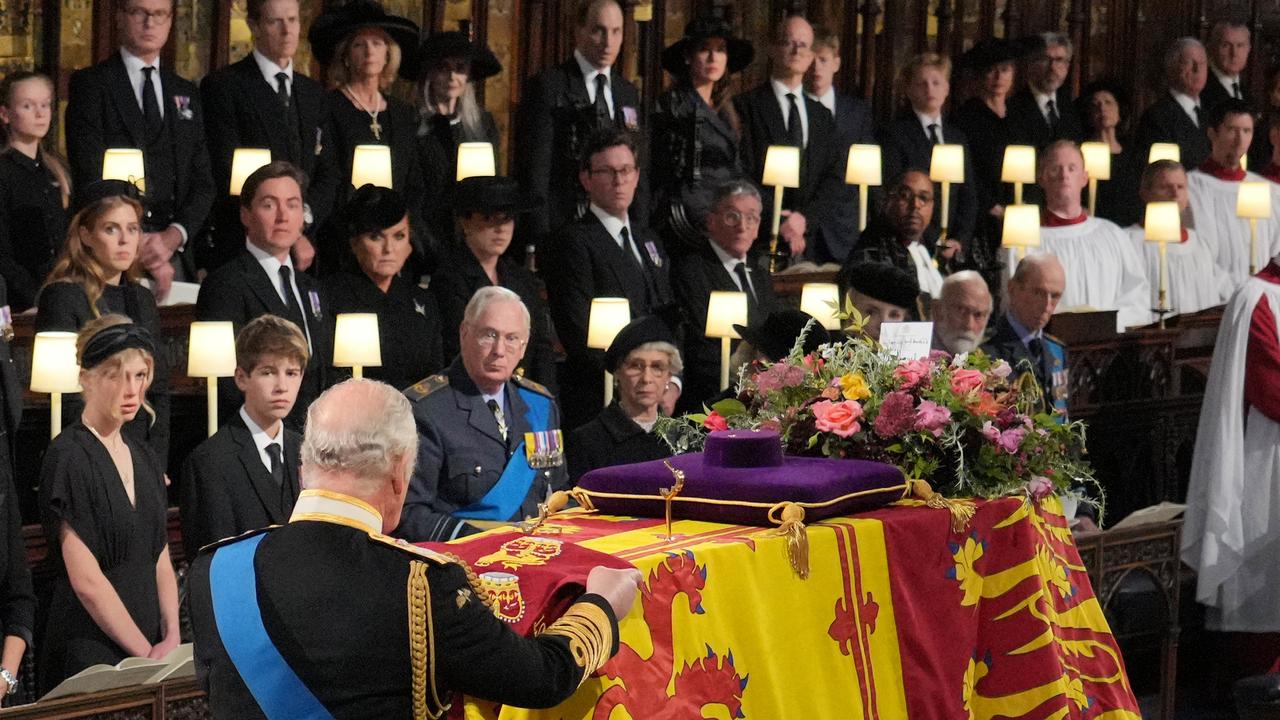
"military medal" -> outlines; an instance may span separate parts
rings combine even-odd
[[[317,319],[321,319],[321,305],[319,295],[317,291],[311,289],[308,294],[309,299],[313,316]]]
[[[525,433],[525,447],[527,462],[531,468],[540,469],[560,466],[564,464],[563,445],[563,437],[560,429]]]

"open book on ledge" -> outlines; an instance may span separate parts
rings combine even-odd
[[[153,684],[168,680],[194,676],[193,645],[189,643],[178,646],[160,660],[137,657],[126,658],[114,666],[102,664],[91,666],[65,680],[41,698],[41,702],[63,697],[146,684]]]

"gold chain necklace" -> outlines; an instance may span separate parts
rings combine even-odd
[[[378,104],[376,97],[374,102],[375,110],[370,110],[364,102],[356,94],[349,84],[345,84],[344,89],[348,97],[363,111],[368,114],[371,120],[369,127],[374,136],[375,140],[380,140],[380,133],[382,128],[378,121],[380,110],[376,108]]]

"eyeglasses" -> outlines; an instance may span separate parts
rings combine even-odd
[[[522,336],[515,334],[509,334],[501,337],[503,349],[507,352],[517,352],[528,340]],[[487,352],[491,351],[496,345],[499,339],[499,334],[495,331],[490,330],[479,335],[477,342],[478,346],[483,350]]]
[[[172,10],[148,11],[142,8],[134,7],[124,10],[125,15],[131,20],[136,23],[142,24],[149,20],[153,23],[158,24],[168,22],[172,16]]]
[[[748,225],[758,226],[762,219],[760,214],[754,213],[749,213],[745,214],[735,210],[730,210],[719,213],[720,216],[727,225],[734,227],[738,227],[745,224]]]
[[[665,362],[656,362],[648,363],[643,360],[638,359],[623,364],[621,368],[622,372],[630,376],[640,376],[644,374],[646,370],[651,371],[654,376],[662,377],[670,374],[671,368],[669,364]]]
[[[611,168],[607,167],[597,168],[591,168],[590,173],[596,177],[607,177],[611,180],[628,180],[635,176],[639,171],[637,167],[633,165],[629,165],[618,168]]]

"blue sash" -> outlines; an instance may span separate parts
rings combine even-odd
[[[520,509],[538,473],[529,466],[523,437],[513,453],[498,481],[480,500],[452,513],[456,518],[503,521],[512,519]],[[527,407],[525,418],[531,432],[546,431],[551,402],[546,396],[521,388],[516,388]]]
[[[292,670],[271,641],[263,624],[256,593],[257,588],[254,555],[265,533],[215,550],[210,569],[210,584],[215,621],[219,636],[235,668],[268,720],[334,720],[332,716]]]
[[[1065,347],[1060,343],[1045,336],[1043,340],[1044,356],[1046,366],[1045,370],[1050,387],[1050,395],[1047,399],[1049,405],[1057,412],[1060,423],[1067,421],[1069,381]]]

